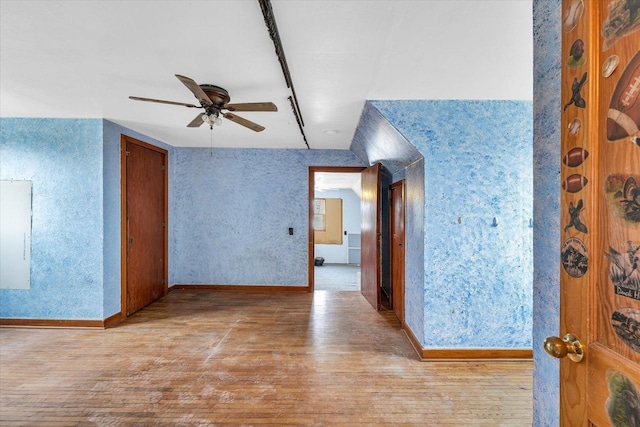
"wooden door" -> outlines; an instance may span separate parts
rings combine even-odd
[[[124,300],[125,312],[129,315],[164,296],[168,292],[167,275],[167,234],[166,230],[167,216],[167,204],[166,151],[127,137],[123,137],[124,159],[126,175],[123,181],[125,189],[125,232],[126,260]]]
[[[404,315],[405,261],[405,209],[404,186],[404,179],[390,186],[391,211],[390,230],[391,237],[390,246],[391,291],[391,304],[394,311],[400,321],[404,326]]]
[[[361,185],[362,189],[361,200],[362,205],[361,214],[361,292],[367,300],[377,311],[380,307],[381,293],[381,218],[380,212],[381,208],[381,164],[377,163],[361,172]]]
[[[563,358],[560,365],[560,419],[563,426],[640,426],[640,130],[640,2],[625,0],[563,0],[562,148],[561,245],[561,267],[560,333],[573,335],[581,342],[546,348],[559,356],[572,351],[584,354],[582,362]],[[564,342],[573,341],[566,336]]]

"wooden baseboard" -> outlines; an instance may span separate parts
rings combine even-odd
[[[103,321],[103,326],[105,329],[114,326],[122,321],[127,317],[122,314],[122,312],[119,312],[115,314],[111,316],[110,316]]]
[[[175,284],[169,288],[169,291],[184,289],[195,290],[218,291],[227,291],[231,290],[236,291],[240,290],[251,291],[285,291],[306,292],[310,291],[308,286],[302,286],[260,285],[217,285]]]
[[[440,361],[463,360],[532,360],[533,354],[532,349],[511,349],[489,348],[472,348],[468,349],[422,349],[422,361]]]
[[[46,328],[99,328],[103,330],[105,321],[101,320],[69,320],[47,319],[22,319],[0,318],[0,327],[23,327]]]
[[[530,349],[511,349],[489,348],[450,349],[433,349],[423,348],[409,327],[405,325],[404,330],[412,345],[422,361],[458,361],[462,360],[466,361],[473,360],[514,360],[518,361],[525,360],[531,360],[534,352]]]
[[[411,329],[403,322],[402,326],[404,331],[417,354],[420,358],[422,360],[423,360],[422,353],[422,348],[420,343],[415,336]]]
[[[124,319],[121,312],[119,312],[103,320],[78,320],[56,319],[26,319],[4,318],[0,318],[0,327],[13,327],[36,328],[72,328],[95,329],[95,328],[104,329],[112,326],[118,323]]]

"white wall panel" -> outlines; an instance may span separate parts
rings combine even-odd
[[[31,228],[32,202],[32,181],[6,181],[2,180],[0,184],[0,289],[30,289]]]

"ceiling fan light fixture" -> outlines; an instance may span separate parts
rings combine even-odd
[[[214,113],[206,114],[208,113],[203,113],[202,115],[202,119],[203,121],[211,126],[216,125],[221,125],[222,121],[218,116],[218,115]]]

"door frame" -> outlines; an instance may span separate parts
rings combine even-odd
[[[351,167],[347,166],[309,166],[309,172],[308,211],[308,281],[307,292],[314,292],[315,256],[315,243],[313,225],[313,201],[315,197],[315,172],[353,173],[360,173],[367,168],[355,166]]]
[[[400,297],[401,295],[401,299],[398,303],[402,306],[400,310],[401,314],[399,320],[403,328],[405,327],[405,306],[404,302],[405,294],[405,272],[406,260],[404,254],[402,258],[404,264],[396,267],[394,262],[395,256],[394,234],[395,214],[395,209],[394,200],[391,193],[396,190],[401,190],[402,215],[403,229],[403,241],[402,239],[403,254],[406,249],[406,239],[405,235],[406,217],[406,207],[405,178],[394,183],[389,186],[389,225],[390,271],[389,277],[391,286],[390,299],[391,308],[398,314],[396,310],[396,302],[394,297],[395,293],[395,288],[398,284],[394,280],[394,270],[399,267],[403,270]]]
[[[159,147],[150,144],[126,135],[121,134],[120,148],[121,156],[121,296],[120,300],[121,306],[121,317],[128,317],[127,311],[127,294],[128,290],[127,283],[128,276],[127,249],[127,238],[128,234],[127,213],[127,143],[135,144],[162,154],[164,158],[165,170],[163,182],[163,214],[165,227],[163,227],[163,275],[165,279],[164,288],[164,294],[168,294],[168,161],[168,151]]]

